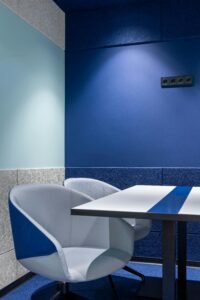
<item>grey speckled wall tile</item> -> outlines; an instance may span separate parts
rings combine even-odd
[[[18,172],[18,184],[38,183],[42,183],[46,184],[47,183],[51,184],[53,183],[62,185],[64,180],[64,168],[50,168],[48,169],[19,169]]]
[[[64,180],[65,176],[65,169],[63,168],[50,168],[52,169],[47,169],[46,171],[46,175],[47,183],[51,183],[63,185]]]
[[[16,265],[17,263],[15,257],[14,251],[12,250],[8,252],[1,255],[0,256],[0,289],[6,286],[11,283],[15,280],[17,279],[16,269]]]
[[[63,11],[51,0],[0,0],[4,4],[12,10],[31,25],[46,36],[56,44],[63,49],[65,49],[65,15]]]
[[[0,289],[5,287],[6,286],[24,275],[28,272],[16,259],[15,255],[14,250],[11,250],[1,255],[0,256]]]
[[[20,278],[21,277],[27,273],[30,272],[22,266],[17,260],[16,262],[16,278]]]
[[[14,187],[17,183],[17,171],[15,170],[2,170],[4,171],[0,171],[0,254],[1,254],[8,251],[13,248],[13,245],[11,232],[10,223],[8,211],[8,194],[12,187]]]
[[[14,281],[28,272],[28,271],[19,264],[16,260],[13,248],[13,244],[10,223],[8,209],[8,193],[14,186],[18,184],[39,183],[53,183],[62,185],[64,180],[64,168],[49,168],[47,169],[32,169],[10,170],[0,170],[0,289],[4,287]]]

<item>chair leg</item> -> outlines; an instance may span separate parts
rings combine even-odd
[[[67,295],[69,292],[69,283],[58,283],[57,288],[57,292],[53,297],[52,296],[50,300],[58,300],[62,299],[64,300],[66,298],[67,300]]]
[[[123,269],[129,273],[130,273],[139,277],[139,279],[140,277],[143,283],[145,279],[145,276],[139,272],[127,266],[126,265]]]
[[[49,300],[86,300],[86,299],[69,291],[69,283],[60,283],[58,286],[58,292]]]
[[[112,290],[114,298],[114,299],[118,299],[118,297],[116,289],[111,275],[108,276],[108,277],[110,285],[111,285]]]

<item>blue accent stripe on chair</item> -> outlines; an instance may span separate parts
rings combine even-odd
[[[57,250],[52,242],[33,224],[13,205],[11,201],[9,201],[9,206],[11,222],[14,242],[15,247],[15,251],[17,259],[23,259],[33,257],[49,255],[53,253],[57,252]]]
[[[149,210],[148,212],[153,213],[157,213],[174,214],[178,214],[179,211],[183,205],[187,198],[192,188],[193,187],[185,186],[179,186],[174,189],[166,196]]]

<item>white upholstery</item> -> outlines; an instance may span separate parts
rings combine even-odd
[[[71,189],[78,191],[84,194],[85,194],[93,199],[97,199],[114,193],[119,191],[121,190],[109,184],[99,180],[87,178],[69,178],[64,181],[64,186]]]
[[[31,271],[49,278],[55,280],[66,282],[78,282],[96,279],[110,274],[118,269],[124,267],[131,257],[133,252],[134,237],[131,226],[126,223],[122,219],[73,216],[70,213],[71,208],[76,206],[94,200],[91,198],[78,192],[55,185],[22,185],[14,188],[10,194],[10,200],[13,206],[55,245],[57,251],[49,255],[21,258],[20,261],[22,265]],[[119,242],[118,235],[120,234],[121,241]],[[34,246],[37,248],[37,242]]]
[[[70,178],[65,180],[64,185],[66,187],[80,192],[90,197],[94,200],[101,198],[120,191],[121,190],[111,185],[99,180],[88,178]],[[128,223],[134,228],[135,234],[135,240],[139,240],[142,239],[148,235],[151,229],[152,224],[151,220],[125,218],[124,220]]]

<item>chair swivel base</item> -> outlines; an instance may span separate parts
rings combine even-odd
[[[45,286],[40,288],[33,293],[31,297],[31,300],[87,300],[87,299],[79,295],[73,293],[68,290],[69,289],[63,291],[62,286],[65,286],[59,284],[55,282],[45,285]]]
[[[65,294],[61,293],[62,292],[58,292],[53,296],[52,296],[50,300],[86,300],[86,298],[84,298],[76,294],[69,292]]]
[[[123,269],[129,273],[130,273],[140,278],[143,283],[145,280],[145,276],[139,272],[134,269],[131,268],[126,265]]]

